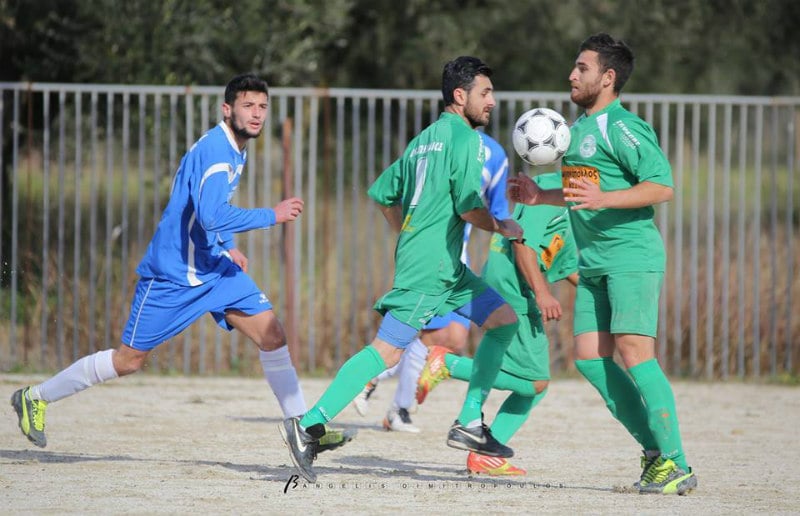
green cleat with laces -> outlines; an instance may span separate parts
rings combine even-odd
[[[639,492],[642,494],[672,494],[685,495],[697,487],[698,483],[695,474],[689,467],[687,472],[679,467],[670,459],[661,459],[660,463],[651,465],[646,471],[642,479],[639,484]]]
[[[30,400],[27,395],[31,387],[29,387],[15,391],[11,398],[11,403],[18,416],[18,420],[19,427],[23,434],[35,445],[44,449],[47,443],[44,431],[45,423],[45,411],[48,404],[42,400]]]

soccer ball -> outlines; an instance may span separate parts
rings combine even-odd
[[[569,126],[561,114],[551,109],[545,108],[536,108],[525,112],[517,120],[514,127],[512,138],[514,149],[525,162],[535,166],[548,165],[553,163],[560,159],[569,147],[571,137]]]

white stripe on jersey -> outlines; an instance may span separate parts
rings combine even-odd
[[[187,239],[187,268],[188,266],[186,277],[190,286],[197,286],[203,283],[196,275],[197,271],[195,265],[195,246],[191,236],[191,231],[195,222],[196,214],[193,212],[187,225],[187,235],[190,235]]]

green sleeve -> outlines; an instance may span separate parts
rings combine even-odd
[[[402,194],[402,157],[393,163],[386,169],[380,175],[369,189],[368,194],[373,200],[382,205],[387,206],[391,206],[396,204],[400,201]]]
[[[624,169],[636,177],[638,183],[647,181],[671,187],[673,186],[672,172],[670,163],[659,146],[655,132],[651,126],[638,117],[615,121],[614,130],[610,131],[611,142]]]

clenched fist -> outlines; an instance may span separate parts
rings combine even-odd
[[[304,203],[302,199],[294,197],[283,200],[274,207],[274,211],[276,216],[276,223],[283,223],[295,220],[302,212]]]

